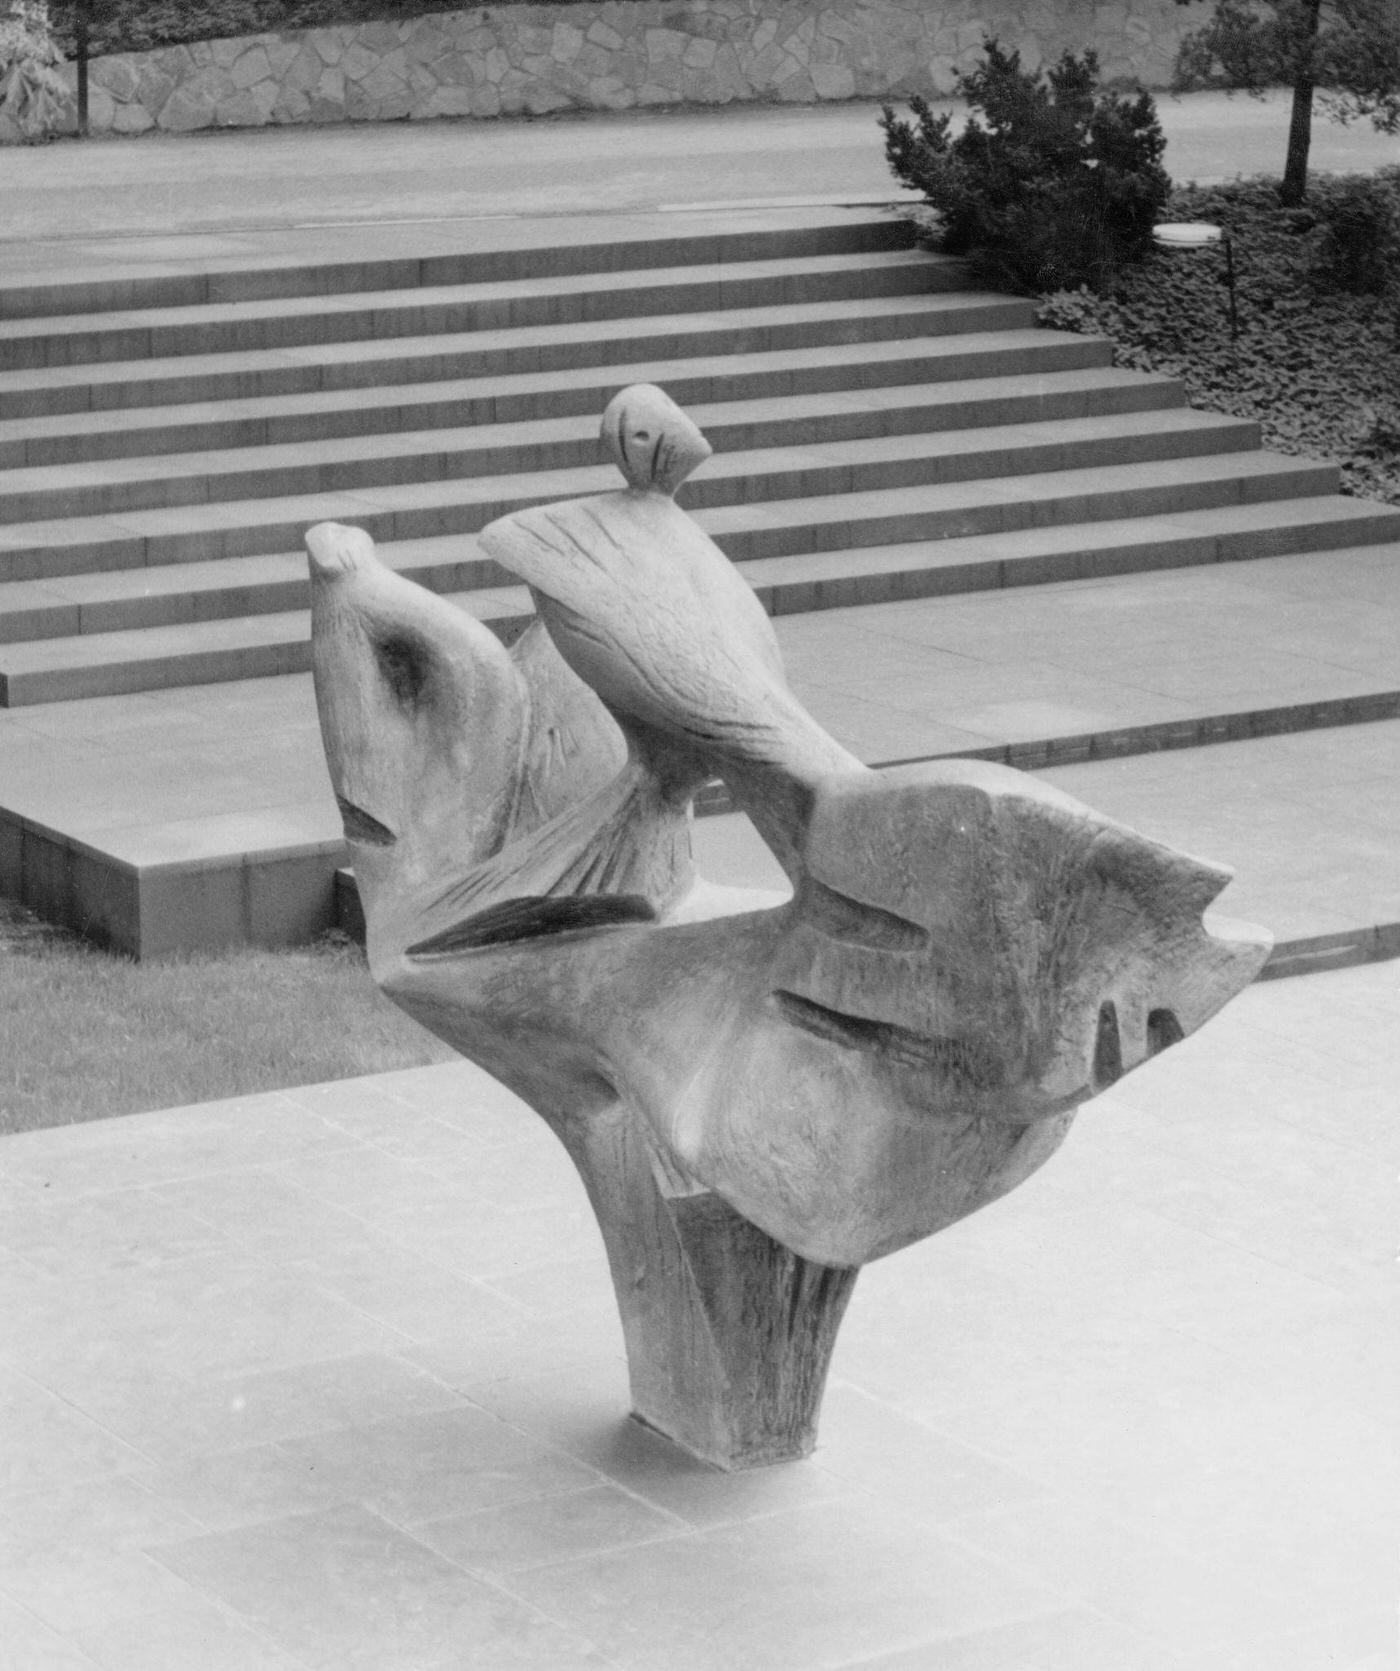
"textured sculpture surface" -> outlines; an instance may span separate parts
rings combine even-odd
[[[1269,948],[1261,931],[1201,920],[1229,874],[1137,835],[1025,775],[979,762],[947,761],[873,772],[819,728],[788,688],[771,625],[746,582],[671,496],[710,451],[701,433],[660,389],[625,389],[604,414],[603,438],[628,483],[618,492],[513,513],[482,532],[484,549],[531,588],[539,618],[509,650],[474,618],[385,569],[362,531],[326,524],[310,530],[314,669],[326,751],[362,896],[373,977],[412,1016],[512,1087],[549,1122],[580,1168],[608,1247],[627,1339],[635,1412],[711,1462],[740,1467],[809,1450],[828,1356],[858,1266],[948,1225],[1016,1186],[1055,1151],[1080,1103],[1197,1027],[1255,975]],[[712,888],[694,874],[688,833],[694,793],[717,777],[752,819],[791,880],[791,897]]]

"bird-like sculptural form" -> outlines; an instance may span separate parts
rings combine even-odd
[[[646,385],[625,389],[605,412],[601,437],[629,484],[623,492],[515,513],[488,527],[481,542],[494,558],[528,584],[541,619],[566,663],[594,690],[620,725],[640,763],[688,799],[710,777],[721,777],[792,874],[816,783],[825,776],[866,770],[813,720],[787,686],[774,629],[751,588],[703,531],[672,502],[677,487],[711,450],[696,426],[661,389]]]
[[[460,611],[383,569],[358,530],[312,529],[314,667],[326,747],[363,896],[374,978],[407,1011],[507,1083],[549,1121],[584,1176],[608,1247],[627,1336],[635,1411],[699,1455],[737,1467],[810,1449],[825,1365],[856,1269],[1005,1195],[1055,1152],[1080,1103],[1197,1027],[1252,978],[1269,950],[1265,934],[1201,917],[1229,874],[1134,833],[1025,775],[979,762],[945,761],[873,772],[825,734],[789,690],[770,623],[741,575],[672,497],[710,450],[696,426],[657,388],[621,392],[604,414],[603,439],[628,484],[618,492],[515,512],[483,530],[484,550],[531,589],[539,620],[509,652]],[[792,896],[720,897],[695,876],[688,841],[692,798],[714,777],[750,815],[792,881]]]

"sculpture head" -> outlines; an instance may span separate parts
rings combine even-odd
[[[412,920],[422,898],[439,890],[444,874],[464,871],[497,851],[510,837],[539,823],[620,766],[624,751],[620,734],[596,698],[564,665],[541,630],[531,629],[509,650],[479,619],[399,575],[379,561],[370,536],[358,528],[323,522],[306,534],[312,583],[313,669],[324,747],[372,940],[393,943],[396,925]]]
[[[685,479],[712,454],[712,449],[700,430],[663,390],[653,385],[639,384],[624,389],[610,402],[603,415],[601,437],[631,488],[640,491],[656,491],[671,496]]]

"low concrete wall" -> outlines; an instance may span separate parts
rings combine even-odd
[[[1055,60],[1064,50],[1096,46],[1105,76],[1165,86],[1180,35],[1194,18],[1171,0],[1066,1],[925,0],[604,0],[578,5],[510,5],[277,35],[215,41],[97,59],[90,68],[90,119],[93,130],[128,133],[266,124],[541,113],[565,109],[766,101],[808,102],[950,91],[956,72],[972,67],[988,34],[1020,49],[1028,66]]]

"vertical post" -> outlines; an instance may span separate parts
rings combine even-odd
[[[75,52],[78,134],[85,138],[89,131],[89,12],[90,0],[76,0],[75,21]]]

